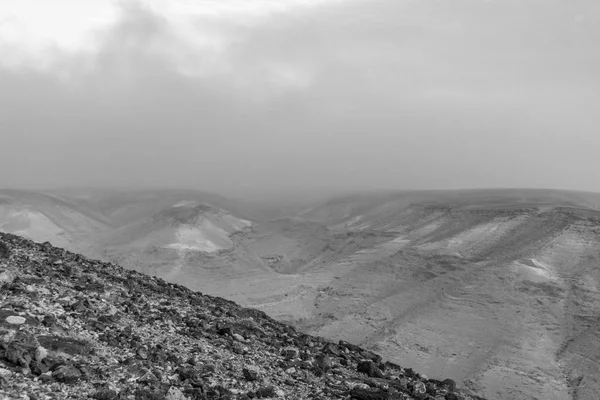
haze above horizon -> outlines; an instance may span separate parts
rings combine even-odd
[[[588,0],[455,0],[451,2],[394,0],[234,0],[168,1],[58,0],[48,4],[33,0],[0,0],[0,188],[94,187],[191,187],[231,196],[277,193],[331,193],[376,189],[435,189],[523,187],[600,191],[597,181],[600,115],[600,56],[594,39],[600,36],[600,3]]]

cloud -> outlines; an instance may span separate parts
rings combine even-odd
[[[251,30],[290,14],[299,15],[319,8],[340,4],[341,0],[291,0],[284,2],[272,0],[231,0],[221,1],[211,0],[189,1],[144,0],[132,1],[95,0],[84,3],[72,0],[59,0],[41,5],[34,0],[0,0],[3,4],[0,8],[0,69],[16,71],[28,69],[53,75],[65,81],[74,80],[99,72],[109,72],[131,80],[138,73],[141,59],[168,68],[172,72],[189,78],[216,79],[249,91],[255,97],[268,96],[282,91],[307,88],[312,78],[310,69],[304,70],[283,60],[236,60],[236,49],[243,46]],[[235,63],[248,61],[252,64],[240,65]]]
[[[595,128],[599,125],[600,59],[592,44],[597,28],[593,21],[597,2],[574,1],[566,11],[560,1],[546,4],[532,0],[493,2],[458,0],[454,2],[394,0],[251,1],[247,0],[161,1],[104,3],[96,14],[70,7],[65,0],[47,15],[59,15],[66,26],[69,20],[88,21],[65,28],[70,34],[40,26],[36,36],[0,35],[0,128],[4,134],[0,154],[0,171],[19,165],[23,173],[0,178],[0,185],[16,186],[97,184],[191,186],[227,192],[288,190],[305,187],[438,187],[579,185],[589,189],[593,178],[571,172],[598,169],[592,149],[599,145]],[[0,25],[0,33],[15,29],[15,14],[23,27],[40,19],[17,9],[10,25]],[[3,22],[8,14],[0,1]]]

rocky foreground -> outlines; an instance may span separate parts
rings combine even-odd
[[[14,235],[0,233],[0,399],[163,399],[172,400],[195,399],[355,399],[359,400],[406,399],[464,400],[481,398],[456,390],[454,381],[429,379],[407,368],[382,360],[381,356],[346,342],[335,343],[300,333],[256,310],[241,307],[230,301],[193,292],[186,288],[110,264],[97,261],[46,244],[38,244]]]

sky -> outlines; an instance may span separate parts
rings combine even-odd
[[[167,187],[197,188],[236,196],[380,189],[437,189],[507,187],[555,188],[600,191],[600,53],[596,47],[600,32],[600,2],[594,0],[55,0],[0,0],[0,188],[46,188],[70,186]]]

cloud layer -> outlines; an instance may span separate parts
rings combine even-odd
[[[588,0],[423,1],[395,0],[263,0],[96,2],[57,1],[42,7],[33,0],[0,0],[0,126],[3,144],[0,148],[0,170],[13,172],[0,175],[1,186],[110,185],[143,186],[192,186],[234,194],[372,187],[429,188],[515,186],[557,187],[600,190],[594,179],[598,164],[594,149],[600,144],[597,129],[600,122],[600,55],[595,49],[594,37],[599,37],[600,5]]]

